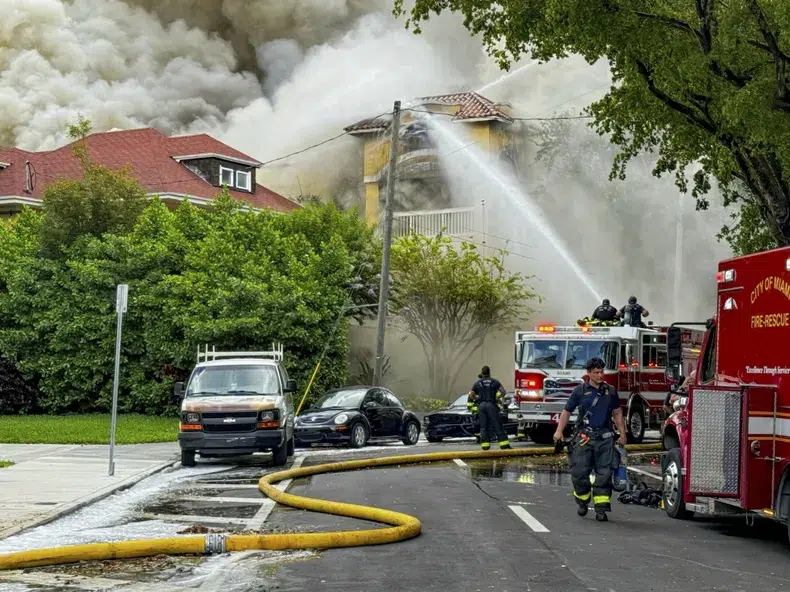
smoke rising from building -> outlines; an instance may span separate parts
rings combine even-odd
[[[264,162],[339,134],[349,123],[390,110],[394,100],[480,88],[504,75],[484,53],[479,39],[471,38],[456,15],[434,18],[417,37],[390,15],[391,1],[387,0],[6,0],[0,39],[0,143],[33,150],[50,149],[66,142],[65,127],[80,115],[90,119],[95,130],[153,126],[166,133],[206,131]],[[605,138],[598,138],[582,120],[560,127],[562,157],[553,169],[536,157],[535,125],[525,125],[516,162],[521,182],[555,224],[559,234],[616,304],[633,294],[665,321],[672,316],[672,286],[678,194],[670,179],[655,180],[647,157],[631,166],[627,181],[607,181],[613,151]],[[607,92],[610,77],[606,63],[592,66],[573,58],[544,65],[530,65],[501,83],[487,86],[483,94],[495,101],[511,102],[515,116],[531,117],[578,111]],[[546,299],[541,315],[568,322],[590,313],[596,304],[578,296],[574,280],[530,228],[530,220],[515,220],[494,190],[485,188],[491,234],[508,238],[509,266],[541,277],[536,287]],[[358,194],[362,165],[361,142],[347,136],[303,154],[267,165],[260,172],[259,181],[292,197],[329,188],[340,198]],[[711,312],[715,261],[728,253],[714,238],[724,218],[720,209],[698,214],[690,197],[684,200],[684,298],[690,318]],[[531,63],[527,58],[512,69]]]

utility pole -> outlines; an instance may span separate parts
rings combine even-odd
[[[678,197],[676,224],[676,244],[675,251],[673,297],[674,311],[675,319],[683,318],[684,314],[681,310],[682,306],[682,286],[683,264],[683,240],[684,236],[683,221],[683,209],[684,203],[682,192]]]
[[[382,381],[385,333],[388,305],[390,266],[390,259],[392,236],[393,213],[392,208],[394,200],[397,158],[398,136],[399,132],[401,101],[395,101],[393,111],[391,126],[391,137],[388,172],[387,177],[387,191],[385,201],[385,207],[381,277],[378,308],[378,319],[374,381],[374,386],[380,386]]]

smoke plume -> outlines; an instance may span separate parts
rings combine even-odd
[[[66,142],[64,129],[81,115],[91,120],[95,130],[152,126],[166,133],[208,132],[239,149],[267,163],[260,171],[259,181],[291,197],[322,192],[348,204],[361,198],[362,141],[347,136],[289,158],[279,158],[336,135],[354,121],[389,111],[394,100],[477,88],[494,101],[511,102],[516,117],[542,117],[576,112],[605,93],[611,80],[605,63],[590,65],[577,57],[541,65],[526,59],[505,76],[483,52],[480,40],[469,36],[457,15],[440,15],[417,37],[390,15],[391,0],[7,0],[0,25],[0,143],[33,150],[51,149]],[[518,141],[510,155],[527,200],[540,207],[575,260],[593,279],[599,291],[619,307],[629,295],[636,294],[658,322],[674,319],[675,234],[680,219],[683,229],[681,298],[686,319],[709,315],[713,308],[715,262],[729,253],[714,237],[724,218],[723,211],[695,212],[691,197],[680,199],[672,181],[651,176],[652,161],[646,157],[633,162],[626,181],[607,181],[613,148],[580,120],[570,120],[546,131],[539,123],[514,124]],[[597,302],[535,226],[537,221],[518,212],[497,187],[458,153],[443,158],[454,204],[486,202],[487,234],[476,240],[509,250],[507,261],[510,268],[540,277],[535,287],[546,299],[540,314],[548,321],[570,322],[591,312]],[[405,206],[444,206],[449,196],[440,188],[404,184],[398,197]],[[541,142],[545,133],[554,134],[555,161],[546,160]],[[497,373],[510,366],[510,344],[506,342],[501,369],[489,358]],[[390,353],[395,361],[400,353],[394,340]]]

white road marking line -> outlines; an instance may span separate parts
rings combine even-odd
[[[458,466],[463,468],[469,466],[463,460],[459,459],[453,459],[453,462],[458,465]]]
[[[508,506],[516,515],[535,532],[549,532],[549,530],[544,526],[522,507],[520,506],[512,505]]]
[[[221,490],[230,489],[251,489],[258,490],[258,484],[233,484],[211,483],[194,483],[186,485],[185,489],[217,489]]]
[[[259,495],[257,498],[232,497],[208,496],[179,496],[177,501],[208,502],[231,503],[248,505],[253,504],[264,504],[269,499]]]
[[[150,514],[148,513],[143,515],[144,518],[161,520],[168,522],[188,522],[195,523],[218,524],[239,524],[246,525],[251,520],[240,518],[231,518],[211,516],[184,515],[172,514]]]
[[[259,531],[277,503],[272,500],[267,498],[261,508],[248,523],[250,530]],[[293,469],[299,468],[305,460],[305,456],[295,457],[293,464],[290,468]],[[292,480],[289,479],[278,484],[274,487],[280,491],[286,491]]]

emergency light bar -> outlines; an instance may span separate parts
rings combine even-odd
[[[612,329],[608,327],[572,326],[558,326],[551,324],[540,324],[536,326],[536,331],[540,333],[576,333],[580,332],[585,333],[609,333]]]

